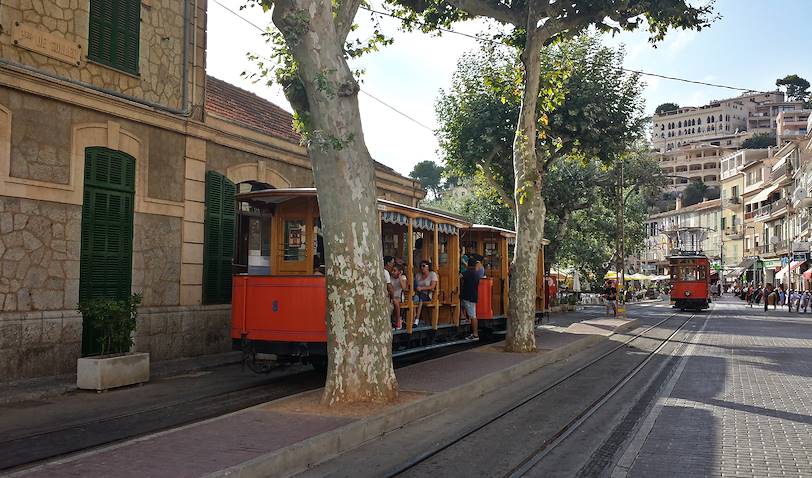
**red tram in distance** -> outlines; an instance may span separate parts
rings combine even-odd
[[[278,361],[302,361],[322,370],[327,364],[326,282],[318,203],[314,187],[245,192],[236,195],[239,224],[237,244],[237,257],[246,258],[248,272],[233,275],[231,333],[233,349],[244,351],[246,364],[254,371],[264,371],[257,363],[257,354],[275,354]],[[515,232],[490,226],[474,225],[456,217],[379,199],[378,208],[384,254],[404,261],[408,286],[404,291],[401,306],[406,328],[393,331],[393,356],[464,342],[470,327],[461,321],[460,286],[460,260],[463,254],[482,258],[486,277],[480,281],[477,313],[481,333],[505,331],[508,294],[509,257],[515,242]],[[430,261],[439,279],[431,300],[418,309],[413,301],[413,280],[417,266],[422,259]],[[537,281],[537,310],[544,311],[544,306],[543,278]],[[251,237],[264,236],[261,246],[251,246]],[[538,265],[539,276],[543,276],[543,246]]]
[[[673,306],[682,310],[701,310],[709,308],[711,302],[710,293],[710,261],[704,254],[690,253],[685,253],[668,257],[671,276],[671,290],[670,295]]]

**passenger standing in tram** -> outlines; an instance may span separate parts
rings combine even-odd
[[[391,256],[383,256],[384,268],[384,281],[387,292],[387,296],[391,306],[393,294],[393,290],[391,282],[391,276],[390,272],[394,264],[394,258]]]
[[[468,259],[466,271],[462,275],[462,281],[460,294],[462,309],[469,320],[471,325],[471,334],[466,337],[467,340],[478,340],[478,323],[476,314],[476,310],[478,299],[478,290],[479,282],[484,272],[481,262],[477,261],[474,257]]]
[[[397,330],[401,330],[403,327],[401,315],[401,305],[403,296],[403,292],[407,287],[407,280],[403,272],[403,267],[396,263],[393,267],[391,275],[391,285],[393,293],[392,297],[393,311],[393,325]]]
[[[425,260],[420,261],[420,269],[415,276],[415,294],[413,299],[417,304],[417,311],[415,316],[414,325],[419,325],[419,321],[422,311],[422,304],[425,302],[431,302],[433,293],[437,286],[438,280],[438,276],[431,268],[431,264]]]

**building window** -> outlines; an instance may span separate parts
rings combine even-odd
[[[135,160],[127,154],[101,147],[85,149],[84,190],[82,208],[79,301],[101,298],[110,299],[125,299],[131,294],[133,217],[135,181]],[[83,325],[82,355],[100,354],[100,344],[94,328]]]
[[[140,0],[90,0],[90,7],[88,43],[88,59],[131,74],[138,74],[139,68]]]
[[[207,171],[206,176],[204,232],[203,296],[203,303],[208,304],[229,303],[231,299],[232,283],[232,266],[234,251],[236,217],[235,202],[236,185],[226,177],[214,171]]]

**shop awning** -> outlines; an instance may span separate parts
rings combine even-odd
[[[725,277],[730,278],[737,278],[747,270],[751,268],[756,261],[756,258],[746,258],[740,263],[736,266],[732,268],[729,272],[725,274]]]
[[[806,261],[794,261],[789,264],[785,266],[776,274],[775,279],[779,281],[784,281],[787,274],[798,267]],[[787,277],[787,283],[789,280]]]
[[[752,198],[747,201],[747,204],[758,203],[766,200],[769,196],[773,192],[781,186],[776,184],[768,187],[764,189],[757,194]]]

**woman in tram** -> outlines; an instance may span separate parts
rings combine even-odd
[[[413,325],[419,325],[419,320],[421,316],[423,302],[431,302],[433,294],[437,286],[438,280],[438,274],[431,269],[431,264],[424,259],[420,263],[420,268],[415,277],[415,294],[413,299],[417,304],[417,309]]]
[[[395,263],[392,269],[391,278],[392,293],[393,313],[393,327],[398,330],[402,329],[403,327],[401,315],[401,305],[403,298],[403,291],[407,289],[407,280],[403,272],[404,268],[399,264]]]

